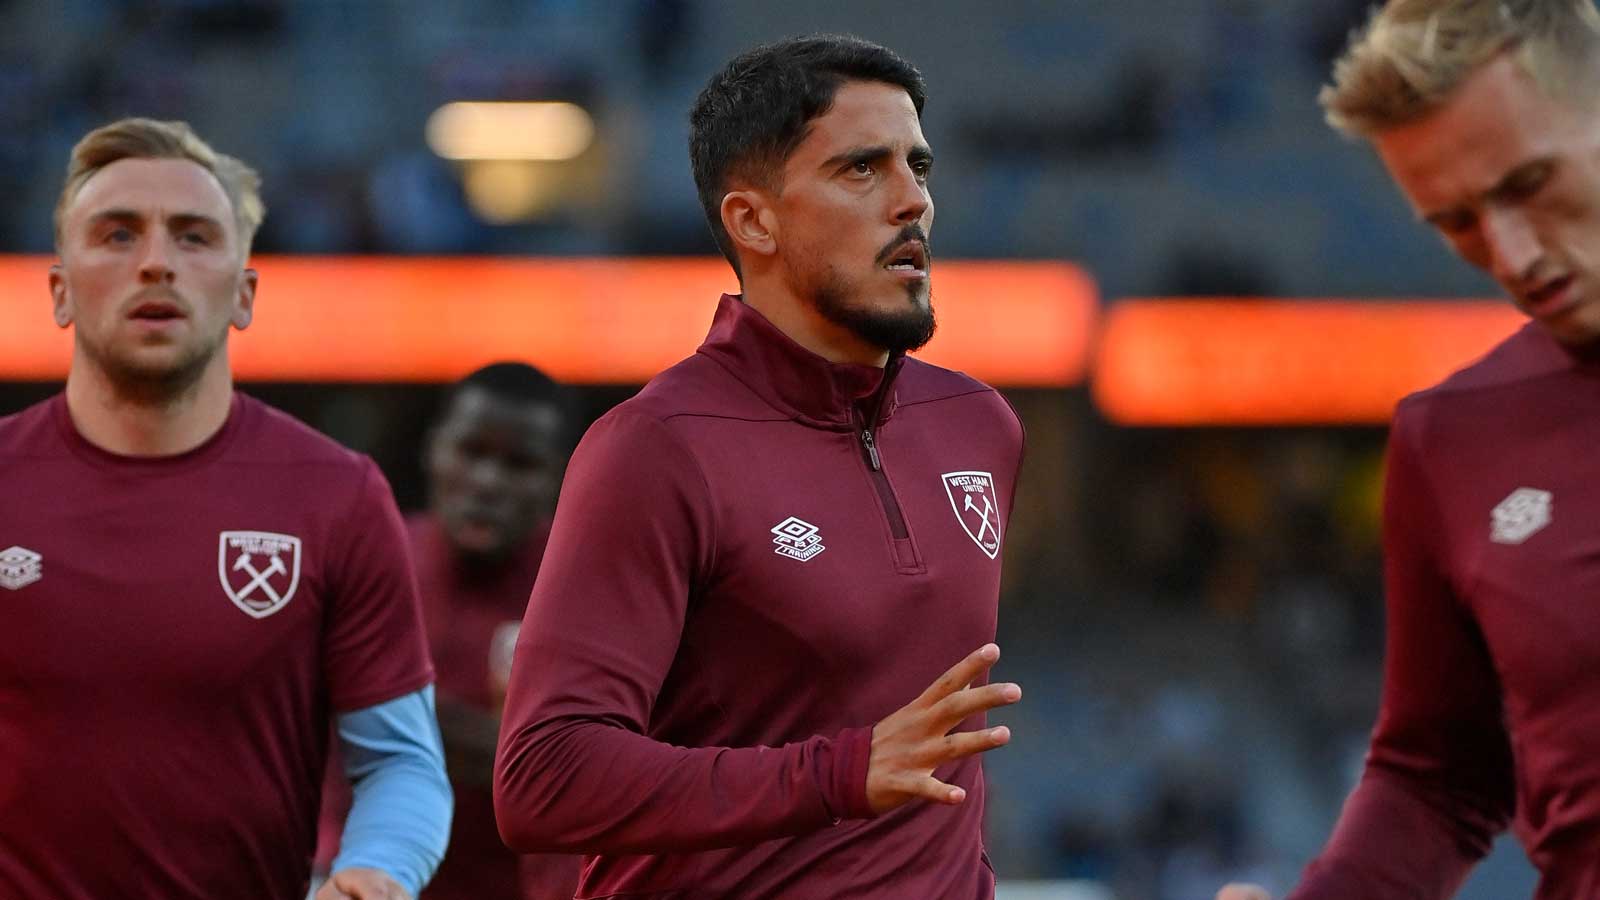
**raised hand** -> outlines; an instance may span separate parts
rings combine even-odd
[[[950,733],[961,722],[974,714],[1017,702],[1021,697],[1021,686],[1011,683],[970,686],[999,659],[999,647],[987,643],[943,674],[917,698],[874,726],[866,786],[868,803],[879,814],[917,798],[953,806],[965,801],[966,791],[933,778],[932,773],[939,765],[1004,745],[1010,740],[1009,728],[1001,726],[973,732]]]

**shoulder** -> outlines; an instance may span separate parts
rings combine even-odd
[[[56,404],[61,402],[58,395],[12,414],[0,417],[0,458],[16,459],[50,455],[59,448],[60,442],[54,417]]]
[[[1020,441],[1022,427],[1019,417],[1008,401],[994,388],[962,372],[946,369],[908,357],[904,363],[896,384],[897,412],[907,412],[920,407],[938,410],[938,414],[951,416],[953,426],[982,424],[1015,432]]]
[[[709,355],[697,353],[658,374],[637,394],[617,407],[623,413],[653,418],[664,423],[677,419],[714,418],[749,420],[785,419],[740,379]]]
[[[377,467],[368,456],[346,447],[290,415],[250,396],[240,393],[237,414],[241,416],[240,431],[227,452],[234,461],[266,466],[305,468],[363,478]]]
[[[1455,372],[1438,384],[1404,397],[1396,407],[1393,430],[1395,438],[1414,446],[1442,428],[1453,433],[1464,430],[1474,433],[1485,433],[1481,429],[1493,429],[1525,396],[1529,386],[1572,370],[1571,360],[1541,326],[1529,323],[1498,344],[1480,359]]]

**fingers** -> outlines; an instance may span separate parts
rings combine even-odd
[[[944,673],[920,695],[917,701],[920,705],[931,706],[948,696],[965,688],[991,667],[999,658],[1000,652],[998,646],[992,643],[988,643],[976,650]]]
[[[1235,883],[1223,887],[1216,896],[1216,900],[1271,900],[1270,894],[1263,888],[1257,885]]]
[[[1014,683],[998,683],[965,689],[942,699],[930,711],[942,724],[941,730],[947,731],[974,714],[1016,703],[1021,699],[1022,693],[1020,686]]]
[[[1011,734],[1009,728],[1004,725],[979,731],[954,733],[946,736],[937,746],[936,754],[930,762],[935,765],[970,756],[1004,745],[1009,742]]]

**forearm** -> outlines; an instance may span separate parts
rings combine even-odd
[[[374,868],[388,873],[414,897],[428,881],[443,856],[449,834],[453,797],[444,772],[442,750],[433,711],[431,687],[389,702],[338,716],[339,737],[347,771],[353,783],[353,801],[342,835],[339,854],[331,868],[336,872],[351,868]]]
[[[1359,787],[1347,802],[1337,826],[1322,854],[1307,868],[1300,886],[1286,900],[1344,900],[1355,896],[1368,900],[1446,900],[1454,895],[1474,864],[1487,852],[1495,835],[1506,826],[1504,813],[1480,807],[1472,798],[1425,785],[1412,777],[1370,766]]]
[[[867,817],[865,781],[871,741],[871,728],[849,729],[832,738],[819,737],[775,748],[680,748],[661,743],[629,730],[597,721],[567,719],[507,732],[497,767],[495,806],[502,837],[511,848],[524,852],[576,851],[601,854],[684,852],[753,843],[810,832],[845,818]]]

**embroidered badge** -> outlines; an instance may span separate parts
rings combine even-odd
[[[1552,522],[1552,494],[1547,491],[1529,488],[1518,488],[1498,504],[1491,512],[1491,540],[1496,543],[1512,545],[1520,544]]]
[[[257,619],[264,618],[282,609],[293,596],[298,584],[301,559],[301,541],[298,537],[277,533],[254,531],[224,531],[219,534],[219,575],[223,589],[231,601],[247,614]]]
[[[943,474],[941,478],[958,522],[984,553],[991,559],[997,558],[1001,542],[1001,520],[992,475],[982,471],[961,471]]]
[[[42,555],[22,547],[14,545],[0,552],[0,587],[15,591],[40,580],[42,576]]]
[[[805,562],[810,560],[825,550],[817,526],[791,516],[771,529],[777,554]]]

